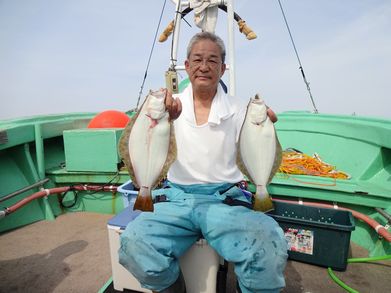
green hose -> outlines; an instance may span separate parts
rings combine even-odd
[[[367,258],[351,258],[346,261],[349,263],[355,263],[366,262],[375,261],[391,259],[391,255],[385,255],[383,256]]]
[[[346,261],[349,263],[358,263],[375,261],[386,260],[391,259],[391,255],[384,255],[384,256],[365,258],[351,258]],[[337,284],[348,292],[353,293],[358,293],[360,292],[350,287],[340,280],[334,273],[330,267],[328,269],[328,273],[332,280],[337,283]]]
[[[359,293],[359,291],[357,291],[354,289],[350,287],[340,280],[334,273],[330,267],[328,269],[328,273],[329,275],[335,283],[336,283],[341,287],[347,291],[353,293]]]

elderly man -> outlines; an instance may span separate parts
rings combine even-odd
[[[220,256],[234,264],[240,290],[245,293],[268,292],[279,292],[285,285],[283,273],[287,257],[287,247],[283,232],[276,222],[269,216],[251,209],[251,200],[237,185],[244,179],[236,164],[236,144],[244,118],[246,108],[239,100],[227,95],[218,83],[226,68],[224,43],[218,36],[205,32],[195,34],[188,46],[185,67],[191,83],[182,93],[175,97],[168,94],[166,104],[174,123],[177,146],[177,158],[168,171],[168,187],[164,191],[166,200],[155,204],[154,213],[144,212],[128,225],[121,237],[121,247],[119,251],[120,263],[130,271],[140,282],[142,286],[157,292],[167,292],[178,293],[185,292],[184,280],[179,267],[178,258],[200,238],[204,237]],[[225,200],[228,196],[235,201],[235,205],[228,205]],[[276,120],[274,113],[270,109],[268,113],[271,120]]]

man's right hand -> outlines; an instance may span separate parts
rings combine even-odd
[[[166,94],[165,104],[166,108],[169,113],[170,120],[174,120],[178,118],[180,115],[182,111],[182,105],[180,100],[178,99],[180,98],[174,98],[172,97],[172,93],[167,89],[166,88],[167,93]]]

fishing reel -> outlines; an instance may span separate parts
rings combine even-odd
[[[177,94],[178,92],[178,77],[176,69],[170,68],[165,72],[166,88],[169,90],[174,94]]]

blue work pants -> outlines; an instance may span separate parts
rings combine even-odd
[[[136,219],[129,223],[121,236],[121,243],[119,251],[119,262],[137,278],[143,287],[156,291],[160,291],[168,287],[176,281],[180,272],[178,258],[186,252],[200,237],[204,237],[220,256],[234,264],[234,268],[242,293],[279,292],[285,285],[283,272],[285,268],[287,257],[287,244],[282,230],[274,219],[261,212],[257,212],[243,206],[231,206],[221,202],[228,196],[234,199],[250,202],[241,189],[230,184],[182,185],[169,183],[170,188],[160,190],[156,192],[166,196],[167,202],[154,203],[154,212],[143,212]]]

